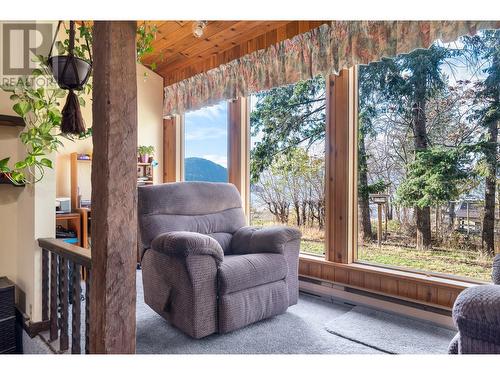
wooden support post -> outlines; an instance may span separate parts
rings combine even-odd
[[[377,206],[377,216],[378,220],[377,225],[377,237],[378,247],[381,248],[382,240],[382,228],[383,224],[382,219],[382,204],[378,203]]]
[[[90,310],[90,353],[135,353],[136,325],[136,294],[137,206],[136,170],[137,156],[137,93],[136,70],[136,21],[95,21],[93,31],[93,144],[92,192],[92,270]]]
[[[349,186],[349,130],[352,117],[349,97],[350,77],[351,72],[345,68],[338,76],[329,76],[326,80],[326,140],[325,144],[326,150],[325,154],[326,190],[325,198],[326,218],[325,241],[327,245],[326,254],[326,260],[341,263],[352,263],[352,253],[348,248],[349,241],[348,236]]]
[[[250,188],[249,179],[249,149],[250,145],[249,138],[249,107],[247,98],[240,98],[228,101],[228,182],[234,184],[240,193],[242,200],[244,211],[249,221]]]
[[[177,115],[163,120],[163,140],[164,144],[163,151],[163,155],[164,171],[163,182],[173,182],[182,181],[184,178],[184,159],[183,124],[182,116]]]

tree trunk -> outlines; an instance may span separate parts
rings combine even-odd
[[[388,204],[387,202],[388,208],[388,213],[387,211],[388,216],[387,217],[389,221],[393,220],[393,212],[394,208],[392,203],[390,198]]]
[[[431,228],[430,211],[430,207],[426,207],[422,208],[416,208],[416,214],[417,236],[417,249],[421,250],[424,249],[429,249],[431,246]]]
[[[307,223],[307,202],[304,200],[302,203],[301,212],[302,210],[302,221],[304,224],[305,226]]]
[[[455,203],[454,201],[450,201],[449,204],[449,208],[448,212],[449,218],[449,222],[448,227],[451,232],[454,228],[455,216],[456,218],[455,211]]]
[[[360,215],[360,231],[363,242],[372,240],[373,235],[371,225],[370,214],[367,171],[368,171],[366,150],[365,147],[364,135],[362,131],[359,132],[358,151],[359,160],[358,165],[358,179],[359,183],[358,190],[358,204]]]
[[[426,85],[425,72],[420,74],[422,78],[415,87],[415,100],[412,111],[412,123],[414,138],[414,144],[416,153],[426,150],[428,146],[426,126],[426,117],[425,113],[426,101]],[[431,247],[431,230],[430,207],[426,207],[422,208],[416,207],[417,227],[417,249],[427,249]]]
[[[485,148],[485,157],[487,165],[488,173],[487,177],[485,179],[485,193],[484,198],[485,204],[484,208],[482,232],[482,238],[483,248],[487,254],[494,255],[494,237],[495,215],[496,178],[497,160],[498,123],[497,121],[491,121],[488,125],[488,144]]]
[[[301,222],[300,207],[298,200],[294,201],[294,208],[296,216],[296,225],[299,226],[301,225]]]

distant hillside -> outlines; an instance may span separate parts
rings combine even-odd
[[[198,181],[221,182],[227,182],[228,178],[227,169],[222,166],[211,161],[206,159],[195,157],[185,158],[185,181]]]

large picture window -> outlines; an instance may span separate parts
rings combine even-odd
[[[325,82],[323,78],[317,78],[253,95],[250,99],[250,125],[251,135],[250,166],[251,191],[250,198],[250,219],[252,225],[289,225],[297,227],[302,233],[301,252],[323,255],[325,250],[325,187],[324,183],[325,161]]]
[[[227,102],[223,101],[213,106],[186,113],[184,117],[184,177],[185,181],[228,182],[227,161],[227,153],[228,147],[227,142],[228,136],[227,131]]]
[[[494,191],[498,183],[498,106],[500,63],[498,52],[499,32],[488,31],[447,44],[437,42],[428,49],[421,49],[358,68],[358,164],[357,168],[358,204],[358,240],[357,257],[359,261],[486,280],[490,279],[492,256],[499,251],[499,193]]]

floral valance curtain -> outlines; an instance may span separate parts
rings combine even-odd
[[[265,49],[257,51],[210,70],[164,88],[164,116],[182,113],[215,104],[224,99],[231,99],[322,75],[336,74],[342,69],[358,64],[364,64],[411,51],[417,48],[427,48],[437,39],[447,42],[453,41],[464,35],[472,35],[481,29],[500,29],[500,21],[334,21]]]

